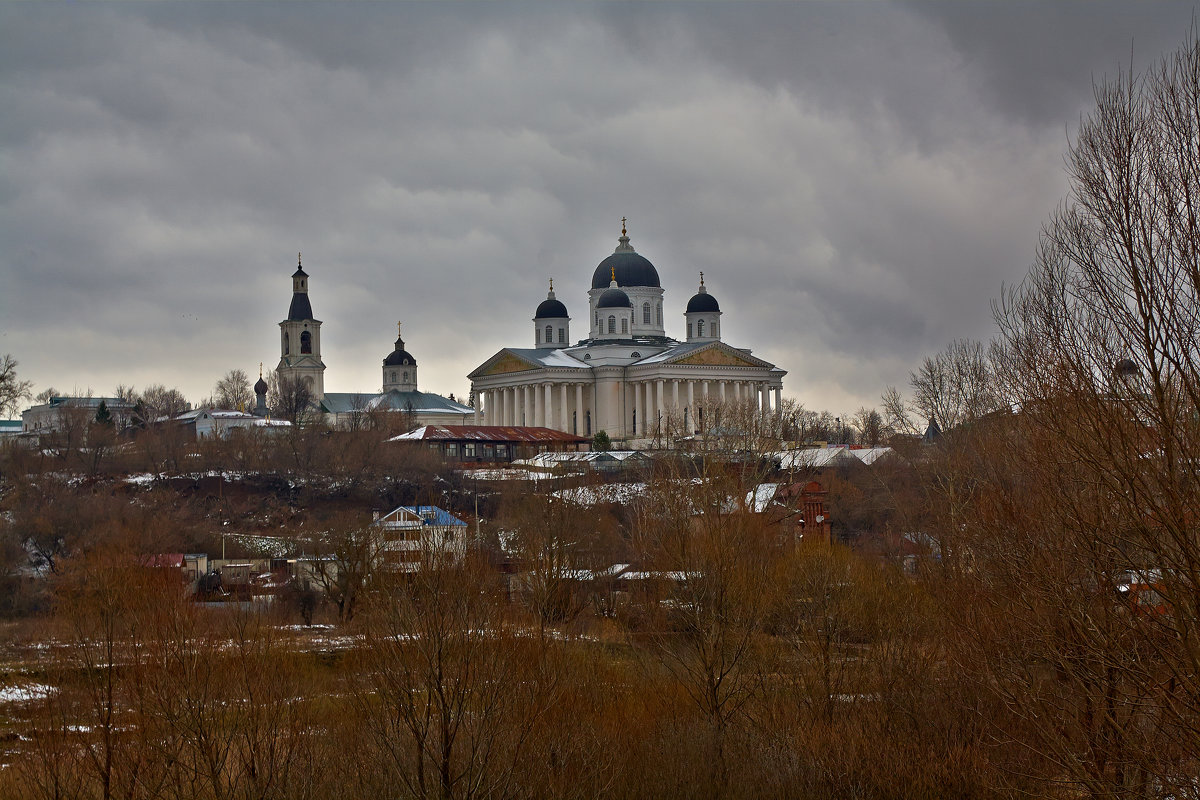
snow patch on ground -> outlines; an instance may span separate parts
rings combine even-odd
[[[49,685],[33,683],[24,685],[0,688],[0,703],[25,703],[43,699],[55,693],[57,689]]]

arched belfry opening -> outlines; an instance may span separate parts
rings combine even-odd
[[[312,337],[310,331],[303,331],[300,336],[300,350],[301,354],[312,354]]]

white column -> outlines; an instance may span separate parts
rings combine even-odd
[[[719,399],[722,404],[726,401],[726,381],[719,381]]]
[[[532,396],[532,407],[533,413],[529,424],[532,426],[542,426],[542,396],[538,385],[531,386]]]
[[[509,420],[510,410],[509,389],[507,388],[500,389],[499,414],[502,425],[509,425]]]
[[[665,413],[665,380],[659,379],[656,384],[656,404],[657,414],[655,424],[658,425]]]
[[[771,411],[771,405],[770,392],[768,384],[764,383],[761,384],[762,402],[762,409],[765,415],[769,415]]]
[[[569,424],[568,398],[568,385],[564,382],[560,388],[560,400],[557,418],[559,422],[558,428],[564,432],[568,432],[570,427]]]
[[[522,415],[521,424],[525,426],[531,426],[534,424],[533,407],[531,396],[531,387],[527,385],[521,388],[522,400]]]
[[[773,391],[774,391],[775,410],[778,414],[781,409],[781,387],[774,387]]]
[[[575,384],[575,390],[576,394],[575,401],[575,427],[573,431],[576,435],[581,435],[585,429],[585,421],[583,401],[584,397],[585,386],[581,384]]]
[[[638,382],[637,387],[638,412],[639,434],[643,438],[647,436],[649,417],[649,384],[645,382]]]
[[[696,425],[694,381],[686,380],[687,392],[687,422],[685,435],[689,435],[696,429]]]
[[[672,380],[673,404],[674,408],[678,411],[680,407],[680,395],[679,388],[680,380]]]
[[[543,425],[546,427],[553,427],[553,384],[547,383],[545,387],[544,412],[544,420]]]
[[[481,411],[482,399],[479,390],[473,386],[472,389],[473,390],[472,394],[474,398],[473,409],[474,407],[473,420],[473,425],[481,425]]]

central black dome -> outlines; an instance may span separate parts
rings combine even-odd
[[[661,282],[656,269],[650,261],[638,253],[631,250],[614,253],[602,261],[597,267],[593,275],[591,288],[598,289],[608,287],[614,275],[618,285],[626,287],[650,287],[661,288]]]

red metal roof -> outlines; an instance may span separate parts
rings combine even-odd
[[[442,425],[428,425],[392,439],[392,441],[472,441],[506,443],[542,443],[581,444],[591,442],[589,438],[575,435],[543,427],[502,426]]]

